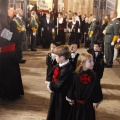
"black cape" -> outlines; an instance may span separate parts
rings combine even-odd
[[[50,105],[48,113],[47,120],[67,120],[68,115],[70,111],[70,107],[71,107],[68,102],[67,102],[65,98],[69,88],[72,81],[71,77],[72,71],[72,67],[70,63],[67,64],[61,67],[56,67],[54,71],[54,77],[52,83],[51,81],[49,88],[50,86],[50,88],[53,92],[52,94],[51,92]],[[52,73],[51,75],[47,76],[50,77],[49,79],[53,78],[51,77]]]
[[[75,73],[74,76],[73,83],[67,95],[67,100],[69,101],[73,100],[74,101],[74,105],[72,107],[71,111],[67,120],[95,120],[95,111],[93,107],[93,103],[99,103],[103,98],[103,97],[100,84],[99,85],[96,81],[96,78],[94,72],[90,70],[86,70],[88,71],[83,71],[80,73]],[[77,101],[81,101],[83,102],[84,100],[84,103],[81,103]]]

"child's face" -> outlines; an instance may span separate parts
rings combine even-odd
[[[59,63],[63,63],[64,59],[65,60],[63,56],[60,56],[56,55],[56,62]]]
[[[51,43],[51,48],[50,46],[51,52],[55,52],[56,48],[56,45],[52,44]]]
[[[76,52],[77,50],[77,45],[72,45],[74,46],[70,46],[72,47],[71,52]]]
[[[87,69],[93,69],[94,64],[93,59],[94,58],[88,58],[85,63],[86,70]]]
[[[100,51],[100,47],[96,44],[94,44],[94,51]]]

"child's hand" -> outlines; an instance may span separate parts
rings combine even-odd
[[[73,102],[69,102],[70,106],[71,105],[75,104]]]
[[[95,103],[93,103],[93,108],[96,109],[97,108],[99,104]]]

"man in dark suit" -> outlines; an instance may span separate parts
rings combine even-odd
[[[47,17],[42,20],[41,28],[42,32],[42,44],[43,48],[49,48],[52,40],[53,40],[52,33],[53,29],[54,31],[53,26],[53,21],[54,20],[50,19],[50,13],[47,13],[46,16]]]

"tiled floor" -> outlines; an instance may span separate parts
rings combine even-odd
[[[4,101],[0,100],[0,120],[46,120],[46,117],[49,105],[49,93],[46,89],[45,80],[46,72],[45,57],[48,51],[49,50],[38,49],[38,51],[37,52],[25,51],[24,54],[24,58],[28,61],[24,64],[20,64],[21,68],[22,76],[24,87],[25,95],[21,98],[19,100],[13,101]],[[109,68],[105,69],[104,77],[103,78],[101,82],[104,95],[104,99],[97,110],[96,111],[97,115],[96,113],[97,120],[120,120],[120,66],[115,60],[113,68]],[[82,48],[78,50],[80,51],[78,52],[82,52],[86,51],[86,50]]]

